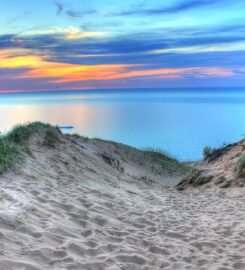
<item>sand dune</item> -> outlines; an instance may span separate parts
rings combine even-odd
[[[39,134],[31,137],[30,152],[25,154],[23,163],[14,171],[9,171],[0,176],[0,270],[66,269],[71,270],[134,270],[175,269],[212,270],[245,269],[245,204],[243,189],[233,188],[227,192],[220,190],[215,192],[194,190],[182,192],[176,190],[175,186],[181,178],[181,171],[163,168],[153,161],[148,159],[139,151],[119,144],[70,136],[59,135],[62,140],[54,147],[47,147],[42,145],[43,135]]]
[[[194,187],[203,189],[210,188],[214,189],[235,187],[233,186],[244,188],[245,186],[245,140],[238,141],[239,142],[222,147],[218,149],[214,149],[203,161],[199,162],[195,162],[191,165],[194,169],[192,173],[185,178],[178,184],[177,188],[181,190]]]

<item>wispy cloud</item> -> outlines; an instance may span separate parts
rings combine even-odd
[[[24,33],[26,34],[20,37],[23,41],[27,40],[31,41],[31,39],[35,40],[35,36],[37,39],[41,38],[44,42],[45,40],[45,36],[49,42],[53,39],[53,41],[57,41],[58,42],[62,40],[77,40],[81,39],[88,38],[105,35],[107,34],[107,32],[85,31],[81,29],[78,27],[74,27],[70,26],[72,27],[62,28],[55,28],[39,29],[35,29]],[[1,41],[1,35],[0,37],[0,43]]]
[[[68,17],[73,18],[78,18],[82,17],[82,12],[75,11],[71,10],[68,10],[67,12],[66,10],[66,15],[67,13]]]
[[[116,15],[122,16],[129,15],[154,15],[169,14],[181,12],[193,9],[202,8],[226,2],[230,0],[182,0],[182,1],[172,5],[163,7],[154,8],[150,9],[146,9],[141,5],[139,8],[135,9],[128,10],[113,14]]]
[[[58,1],[57,1],[54,3],[56,7],[56,14],[59,15],[65,14],[69,18],[74,20],[75,19],[81,18],[83,16],[96,13],[96,11],[94,10],[75,10],[72,8],[71,8],[63,3]]]
[[[174,48],[167,48],[156,50],[151,51],[148,53],[159,54],[167,54],[171,53],[184,54],[204,53],[215,52],[224,52],[241,51],[245,51],[245,41],[241,41],[243,42],[226,43],[222,44],[217,44],[200,46],[193,46]]]
[[[27,17],[30,13],[30,12],[26,10],[22,12],[18,15],[9,19],[10,20],[6,21],[5,25],[11,26],[12,25],[16,23],[24,18],[26,18],[26,15]]]
[[[77,19],[87,15],[91,15],[97,13],[95,10],[78,11],[76,11],[69,9],[71,10],[67,10],[66,13],[67,16],[72,19]]]
[[[55,2],[55,5],[57,9],[56,14],[59,15],[63,12],[64,8],[64,4],[60,2]]]

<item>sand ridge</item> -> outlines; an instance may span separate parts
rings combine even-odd
[[[176,190],[174,186],[181,178],[177,175],[159,175],[149,169],[149,164],[136,163],[134,154],[112,143],[95,140],[78,139],[78,137],[64,138],[62,143],[54,149],[40,147],[40,137],[35,137],[32,143],[31,156],[27,156],[24,165],[15,172],[8,172],[0,177],[0,269],[7,270],[13,269],[40,270],[46,269],[91,270],[109,270],[200,269],[218,270],[245,269],[245,226],[244,222],[245,212],[245,202],[243,190],[234,188],[228,193],[221,190],[216,192],[195,190],[182,192]],[[154,180],[150,185],[141,180],[144,175]],[[102,154],[113,158],[114,162],[109,162]]]

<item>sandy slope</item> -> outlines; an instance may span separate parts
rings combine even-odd
[[[238,162],[241,157],[245,156],[245,140],[242,140],[236,143],[228,145],[213,152],[209,157],[204,160],[200,162],[195,162],[191,165],[194,169],[192,173],[185,178],[178,184],[177,189],[181,190],[194,187],[203,189],[210,188],[214,190],[221,188],[229,188],[234,186],[244,188],[245,186],[245,180],[244,171],[242,172],[242,176],[236,176],[236,167]]]
[[[9,172],[0,177],[0,270],[16,269],[21,270],[43,269],[116,270],[190,269],[198,270],[205,269],[212,270],[245,269],[245,205],[243,190],[231,189],[228,194],[221,190],[214,193],[210,191],[201,192],[197,191],[178,192],[174,187],[179,180],[179,176],[157,170],[147,161],[142,160],[140,153],[127,147],[101,141],[81,139],[74,137],[63,137],[63,142],[54,149],[41,146],[41,136],[35,136],[32,140],[31,148],[32,155],[27,155],[23,166],[16,172]],[[145,179],[155,180],[150,185],[145,183]]]

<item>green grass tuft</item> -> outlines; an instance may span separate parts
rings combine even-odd
[[[16,161],[18,157],[19,151],[19,146],[12,142],[6,137],[1,137],[0,140],[0,174],[2,173],[13,165]]]
[[[54,141],[54,132],[55,128],[48,124],[44,124],[40,122],[34,122],[24,125],[18,125],[14,127],[11,131],[4,135],[0,135],[0,175],[4,172],[15,165],[20,158],[23,151],[28,151],[30,137],[35,133],[45,132],[44,138],[48,141],[47,135],[53,134],[52,135],[49,143]],[[58,136],[56,132],[56,142]]]

